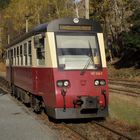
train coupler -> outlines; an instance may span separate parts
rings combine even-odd
[[[75,106],[80,106],[81,107],[83,103],[83,102],[80,98],[79,96],[78,99],[74,100],[73,103],[75,109],[77,107]]]
[[[98,97],[86,96],[78,96],[78,99],[77,99],[73,101],[74,107],[75,109],[77,105],[78,107],[79,105],[79,107],[87,109],[85,108],[99,108],[99,97],[97,96]]]

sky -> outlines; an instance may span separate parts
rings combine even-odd
[[[77,3],[78,3],[82,0],[73,0]]]

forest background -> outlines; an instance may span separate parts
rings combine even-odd
[[[112,62],[114,58],[119,58],[117,62],[115,63],[115,67],[118,68],[135,67],[136,69],[140,69],[140,9],[140,0],[89,0],[89,19],[95,19],[100,22],[103,28],[104,35],[105,39],[107,61]],[[42,23],[48,22],[56,18],[73,17],[73,18],[78,16],[81,18],[85,18],[85,0],[27,0],[0,0],[0,57],[3,58],[6,45],[14,39],[26,32],[26,24],[28,20],[29,31],[36,26]]]

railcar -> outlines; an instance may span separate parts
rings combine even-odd
[[[94,20],[90,19],[66,18],[64,19],[58,19],[53,21],[49,23],[42,24],[38,26],[29,32],[18,38],[11,43],[7,47],[7,57],[6,61],[7,75],[7,80],[8,80],[12,90],[12,94],[26,104],[30,104],[35,112],[40,112],[42,108],[45,108],[48,115],[49,116],[56,119],[70,119],[85,118],[106,117],[108,114],[108,89],[107,72],[105,54],[103,33],[100,24]]]

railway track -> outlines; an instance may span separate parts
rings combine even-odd
[[[94,121],[86,123],[80,124],[79,122],[75,124],[76,123],[70,123],[70,125],[67,121],[67,123],[63,122],[58,124],[52,124],[53,123],[47,120],[49,119],[44,119],[45,117],[44,118],[41,114],[39,118],[41,118],[44,122],[45,120],[46,124],[50,126],[50,123],[54,129],[59,129],[59,131],[66,131],[64,132],[71,135],[71,139],[73,140],[77,139],[82,140],[98,140],[102,139],[104,140],[108,140],[108,138],[111,138],[111,140],[136,140],[132,138],[131,137],[119,132],[119,131],[114,130],[113,128],[107,127],[107,125],[104,125],[96,121]],[[90,127],[90,133],[88,133],[87,129],[89,129]]]
[[[122,84],[126,86],[130,86],[135,88],[139,88],[140,86],[140,81],[124,80],[114,79],[109,79],[109,83],[120,84],[118,85]]]
[[[122,133],[117,130],[114,129],[109,127],[110,126],[108,126],[96,121],[92,121],[93,123],[107,130],[108,131],[109,131],[119,136],[120,138],[118,139],[126,138],[124,139],[131,140],[135,140],[129,136]]]
[[[109,138],[109,137],[113,140],[136,140],[132,138],[131,137],[116,130],[108,126],[106,125],[108,125],[107,122],[103,122],[106,124],[101,123],[97,121],[94,121],[90,122],[86,124],[85,123],[85,128],[91,127],[89,128],[94,130],[90,130],[93,132],[98,131],[99,135],[101,139],[104,138],[105,140]],[[86,134],[84,130],[82,134],[80,129],[82,128],[80,123],[80,125],[79,125],[78,129],[75,129],[75,125],[73,126],[72,124],[71,126],[67,124],[64,123],[63,125],[68,128],[75,133],[79,135],[81,139],[86,140],[92,140],[94,138],[95,140],[99,138],[99,137],[95,135],[97,134],[93,134],[93,136],[89,135],[91,134]],[[100,126],[100,130],[99,128]],[[102,133],[103,132],[105,133]]]
[[[88,140],[92,140],[94,138],[96,140],[96,139],[100,139],[101,135],[103,138],[112,136],[111,137],[112,140],[124,140],[122,139],[130,140],[134,140],[133,138],[113,129],[114,128],[109,127],[107,123],[105,124],[101,123],[97,121],[94,121],[83,124],[79,124],[71,123],[72,124],[66,123],[60,123],[56,124],[52,122],[50,122],[46,114],[42,113],[44,114],[37,115],[37,114],[35,115],[38,120],[40,119],[42,121],[53,129],[56,129],[62,132],[62,134],[65,130],[66,135],[67,135],[73,139]],[[10,92],[9,87],[7,82],[4,78],[0,77],[0,86],[1,90],[7,93],[9,93]],[[88,128],[91,130],[89,131],[93,133],[92,134],[84,132],[86,131],[85,128],[87,129]],[[98,131],[98,136],[95,136],[97,135],[92,132],[95,132]],[[106,132],[106,133],[104,132],[105,130]],[[31,111],[30,108],[29,110]],[[98,126],[98,130],[97,128]],[[69,136],[68,134],[69,132]],[[102,133],[103,132],[105,133]]]
[[[124,95],[135,97],[140,97],[140,94],[135,92],[131,92],[127,90],[116,88],[114,88],[110,87],[109,90],[110,93],[114,93]]]
[[[73,139],[88,140],[97,140],[101,138],[101,139],[104,138],[104,140],[107,140],[109,136],[113,140],[136,140],[132,138],[131,137],[116,130],[108,126],[107,126],[108,124],[105,120],[104,123],[106,124],[101,123],[97,121],[90,121],[90,120],[86,122],[83,123],[82,120],[81,120],[76,121],[75,119],[74,123],[71,123],[71,120],[66,121],[68,122],[64,122],[56,124],[53,123],[53,128],[54,127],[56,128],[54,129],[59,129],[67,131],[66,133],[70,133],[75,138]],[[46,114],[44,115],[40,115],[40,118],[43,120],[50,126],[50,122],[51,124],[52,122],[49,121],[46,115]],[[88,130],[87,133],[85,129],[89,129],[90,127],[90,134]],[[96,135],[97,130],[99,135]],[[82,121],[82,125],[81,123]],[[100,130],[99,128],[100,126]],[[103,132],[105,133],[102,133]]]
[[[135,81],[122,80],[110,79],[109,80],[109,91],[112,93],[121,94],[130,96],[135,97],[140,97],[140,83]]]

